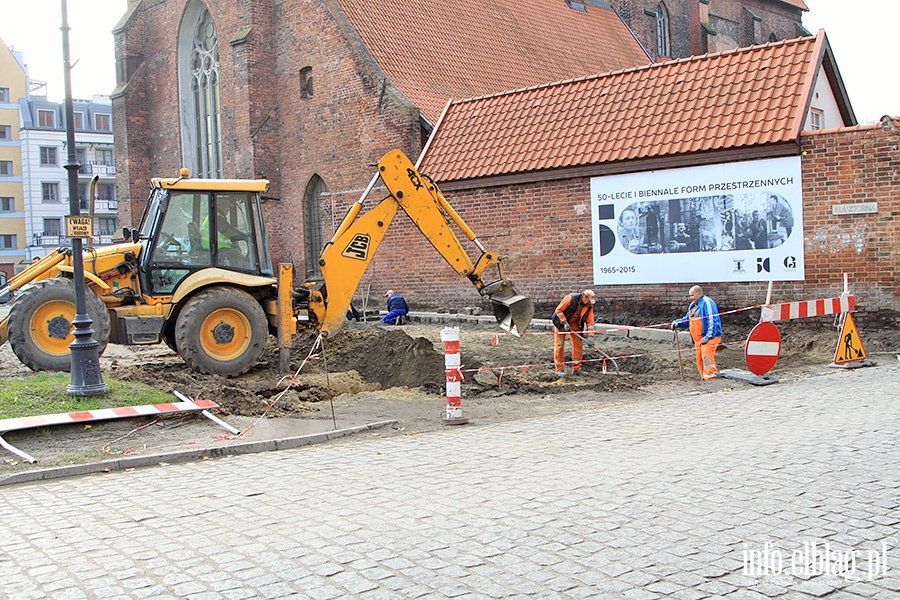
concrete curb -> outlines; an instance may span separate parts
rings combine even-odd
[[[388,420],[355,427],[295,437],[241,443],[225,446],[199,448],[169,453],[129,457],[80,465],[72,465],[15,473],[0,478],[0,486],[21,483],[129,469],[158,465],[162,462],[170,464],[205,459],[289,449],[315,444],[350,435],[397,424],[397,420]]]

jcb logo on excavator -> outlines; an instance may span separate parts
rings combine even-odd
[[[367,260],[367,258],[370,242],[370,236],[366,234],[356,234],[341,254],[342,256],[360,260]]]
[[[417,190],[421,189],[423,186],[418,173],[413,169],[408,168],[407,173],[409,177],[412,184],[415,188]]]

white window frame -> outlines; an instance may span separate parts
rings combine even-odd
[[[811,108],[809,112],[809,130],[815,131],[823,128],[824,120],[824,111],[820,109],[815,108]]]
[[[10,125],[0,124],[0,140],[12,140],[11,132],[12,134],[12,129]]]
[[[107,113],[96,113],[94,116],[94,123],[96,131],[112,131],[112,122],[111,115]],[[106,127],[102,127],[100,121],[105,118],[106,123]]]
[[[15,197],[9,196],[2,196],[0,199],[0,212],[11,213],[16,212],[15,201]]]
[[[10,93],[9,88],[4,87],[0,87],[0,103],[9,103]]]
[[[0,160],[0,176],[13,176],[13,162],[6,160]]]
[[[118,226],[116,217],[104,217],[96,217],[96,229],[95,234],[100,235],[112,235],[116,233]],[[110,223],[112,224],[112,228],[104,228],[103,226]]]
[[[99,200],[106,201],[111,201],[115,200],[115,184],[107,183],[97,185],[96,193]]]
[[[40,166],[59,166],[59,153],[57,147],[40,146]]]
[[[45,127],[56,128],[56,115],[53,110],[43,109],[38,109],[38,123],[39,127]],[[50,124],[48,125],[43,124],[43,117],[49,117]]]
[[[16,234],[0,234],[0,250],[10,250],[17,249],[17,238]]]
[[[114,153],[113,149],[109,148],[97,148],[95,151],[95,164],[105,165],[110,166],[114,165]]]
[[[76,130],[84,130],[84,117],[85,115],[83,111],[74,111],[73,114],[73,125]]]
[[[61,219],[57,218],[43,218],[43,224],[42,235],[47,236],[54,236],[58,237],[61,236]],[[48,230],[48,224],[52,225]]]
[[[60,187],[59,182],[41,182],[41,188],[42,192],[41,197],[41,203],[61,203],[60,194]],[[52,196],[54,197],[47,197]]]

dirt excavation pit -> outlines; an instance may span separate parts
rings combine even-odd
[[[293,379],[277,374],[278,352],[272,340],[258,365],[242,376],[230,378],[199,374],[188,369],[176,354],[158,346],[146,349],[131,347],[124,350],[134,353],[134,359],[116,355],[106,369],[110,376],[120,380],[141,382],[168,392],[177,391],[190,397],[214,400],[226,415],[258,416],[268,409],[267,416],[300,416],[322,410],[321,403],[342,396],[362,394],[395,388],[411,388],[422,394],[438,397],[444,393],[445,367],[439,325],[415,324],[393,327],[380,324],[355,322],[346,325],[335,338],[325,340],[307,360],[316,338],[312,332],[297,334],[291,352],[291,373],[301,372]],[[558,393],[569,389],[565,382],[556,380],[552,363],[552,339],[540,332],[517,339],[492,326],[467,324],[461,332],[464,395],[502,396],[506,395]],[[596,376],[590,378],[593,389],[603,391],[640,388],[654,379],[646,374],[654,371],[654,360],[649,356],[621,357],[615,362],[623,374],[619,377],[602,376],[602,354],[585,346],[585,358],[594,361],[587,364],[584,370]],[[634,354],[636,341],[612,337],[604,343],[606,353]],[[638,345],[638,352],[659,350],[659,343],[642,341]],[[606,365],[608,374],[616,373],[611,359]],[[662,351],[671,351],[674,347],[670,345]]]

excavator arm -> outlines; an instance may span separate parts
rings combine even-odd
[[[502,276],[502,257],[486,251],[473,232],[443,196],[435,184],[421,175],[407,157],[398,149],[385,154],[379,163],[377,173],[360,199],[351,208],[321,254],[319,264],[325,281],[324,292],[310,294],[309,309],[315,316],[319,330],[327,335],[335,335],[344,322],[346,311],[361,280],[394,217],[401,208],[439,253],[458,274],[470,280],[482,296],[489,298],[496,319],[502,328],[517,335],[525,330],[533,317],[534,308],[532,301],[518,292],[513,283]],[[380,178],[390,194],[373,208],[360,216],[364,202]],[[474,264],[451,227],[451,220],[482,253]],[[482,278],[486,269],[492,265],[498,266],[498,279],[487,284]]]

